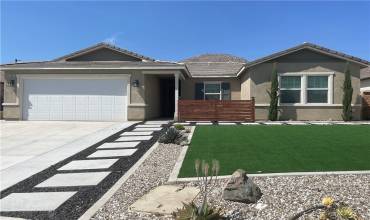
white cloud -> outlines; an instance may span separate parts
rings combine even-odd
[[[116,33],[111,36],[103,40],[103,42],[110,44],[115,45],[118,39],[118,37],[122,34],[120,33]]]

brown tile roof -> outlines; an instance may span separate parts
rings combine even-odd
[[[247,60],[243,58],[228,54],[204,54],[200,55],[188,58],[181,61],[179,62],[185,62],[183,63],[192,62],[232,62],[243,63],[247,63]]]
[[[354,62],[358,63],[364,66],[370,65],[370,62],[366,60],[360,58],[345,54],[344,53],[333,50],[314,44],[310,43],[304,43],[297,46],[278,52],[250,62],[248,62],[247,67],[253,66],[257,64],[262,63],[275,58],[288,54],[304,49],[310,49],[316,51],[335,57]]]

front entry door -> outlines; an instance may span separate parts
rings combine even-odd
[[[160,81],[160,99],[161,113],[161,117],[168,118],[173,118],[175,109],[175,87],[174,78],[161,78]]]

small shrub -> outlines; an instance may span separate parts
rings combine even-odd
[[[184,125],[179,124],[175,124],[174,127],[178,130],[185,130],[185,129]]]
[[[334,201],[331,197],[324,197],[321,205],[317,205],[307,209],[293,216],[290,220],[296,220],[303,216],[304,215],[308,214],[317,210],[320,210],[319,220],[363,220],[359,215],[352,210],[349,206],[342,202],[338,202]]]
[[[195,162],[195,170],[199,183],[200,194],[202,197],[202,202],[200,206],[197,206],[193,201],[188,204],[184,204],[183,208],[179,209],[175,212],[173,214],[176,220],[221,220],[226,218],[221,215],[221,209],[216,209],[208,205],[208,193],[211,192],[216,185],[217,177],[220,168],[219,161],[213,159],[211,167],[207,162],[196,159]]]
[[[180,138],[181,136],[180,131],[175,128],[171,127],[158,139],[159,143],[163,143],[167,144],[171,143],[175,143],[176,139]]]

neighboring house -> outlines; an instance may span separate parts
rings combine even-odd
[[[370,67],[368,67],[361,70],[361,84],[360,82],[361,88],[361,92],[365,92],[366,91],[370,92]]]
[[[4,74],[1,70],[0,73],[0,119],[2,119],[3,111],[3,104],[2,106],[4,99]]]
[[[362,118],[365,119],[369,120],[370,118],[370,67],[368,67],[361,70],[361,91],[363,99],[362,101],[363,113]]]
[[[368,66],[370,62],[312,44],[306,43],[251,62],[231,55],[207,54],[177,62],[163,62],[104,43],[96,45],[59,58],[52,61],[9,64],[2,65],[1,70],[5,72],[5,89],[4,118],[20,120],[95,120],[99,121],[142,120],[163,117],[173,117],[177,120],[179,99],[201,100],[205,99],[228,100],[248,100],[255,98],[255,120],[267,120],[269,101],[268,91],[271,85],[270,81],[273,64],[276,63],[280,84],[280,100],[279,107],[281,120],[341,120],[344,73],[347,61],[352,74],[353,98],[353,118],[357,120],[361,118],[360,70]]]

